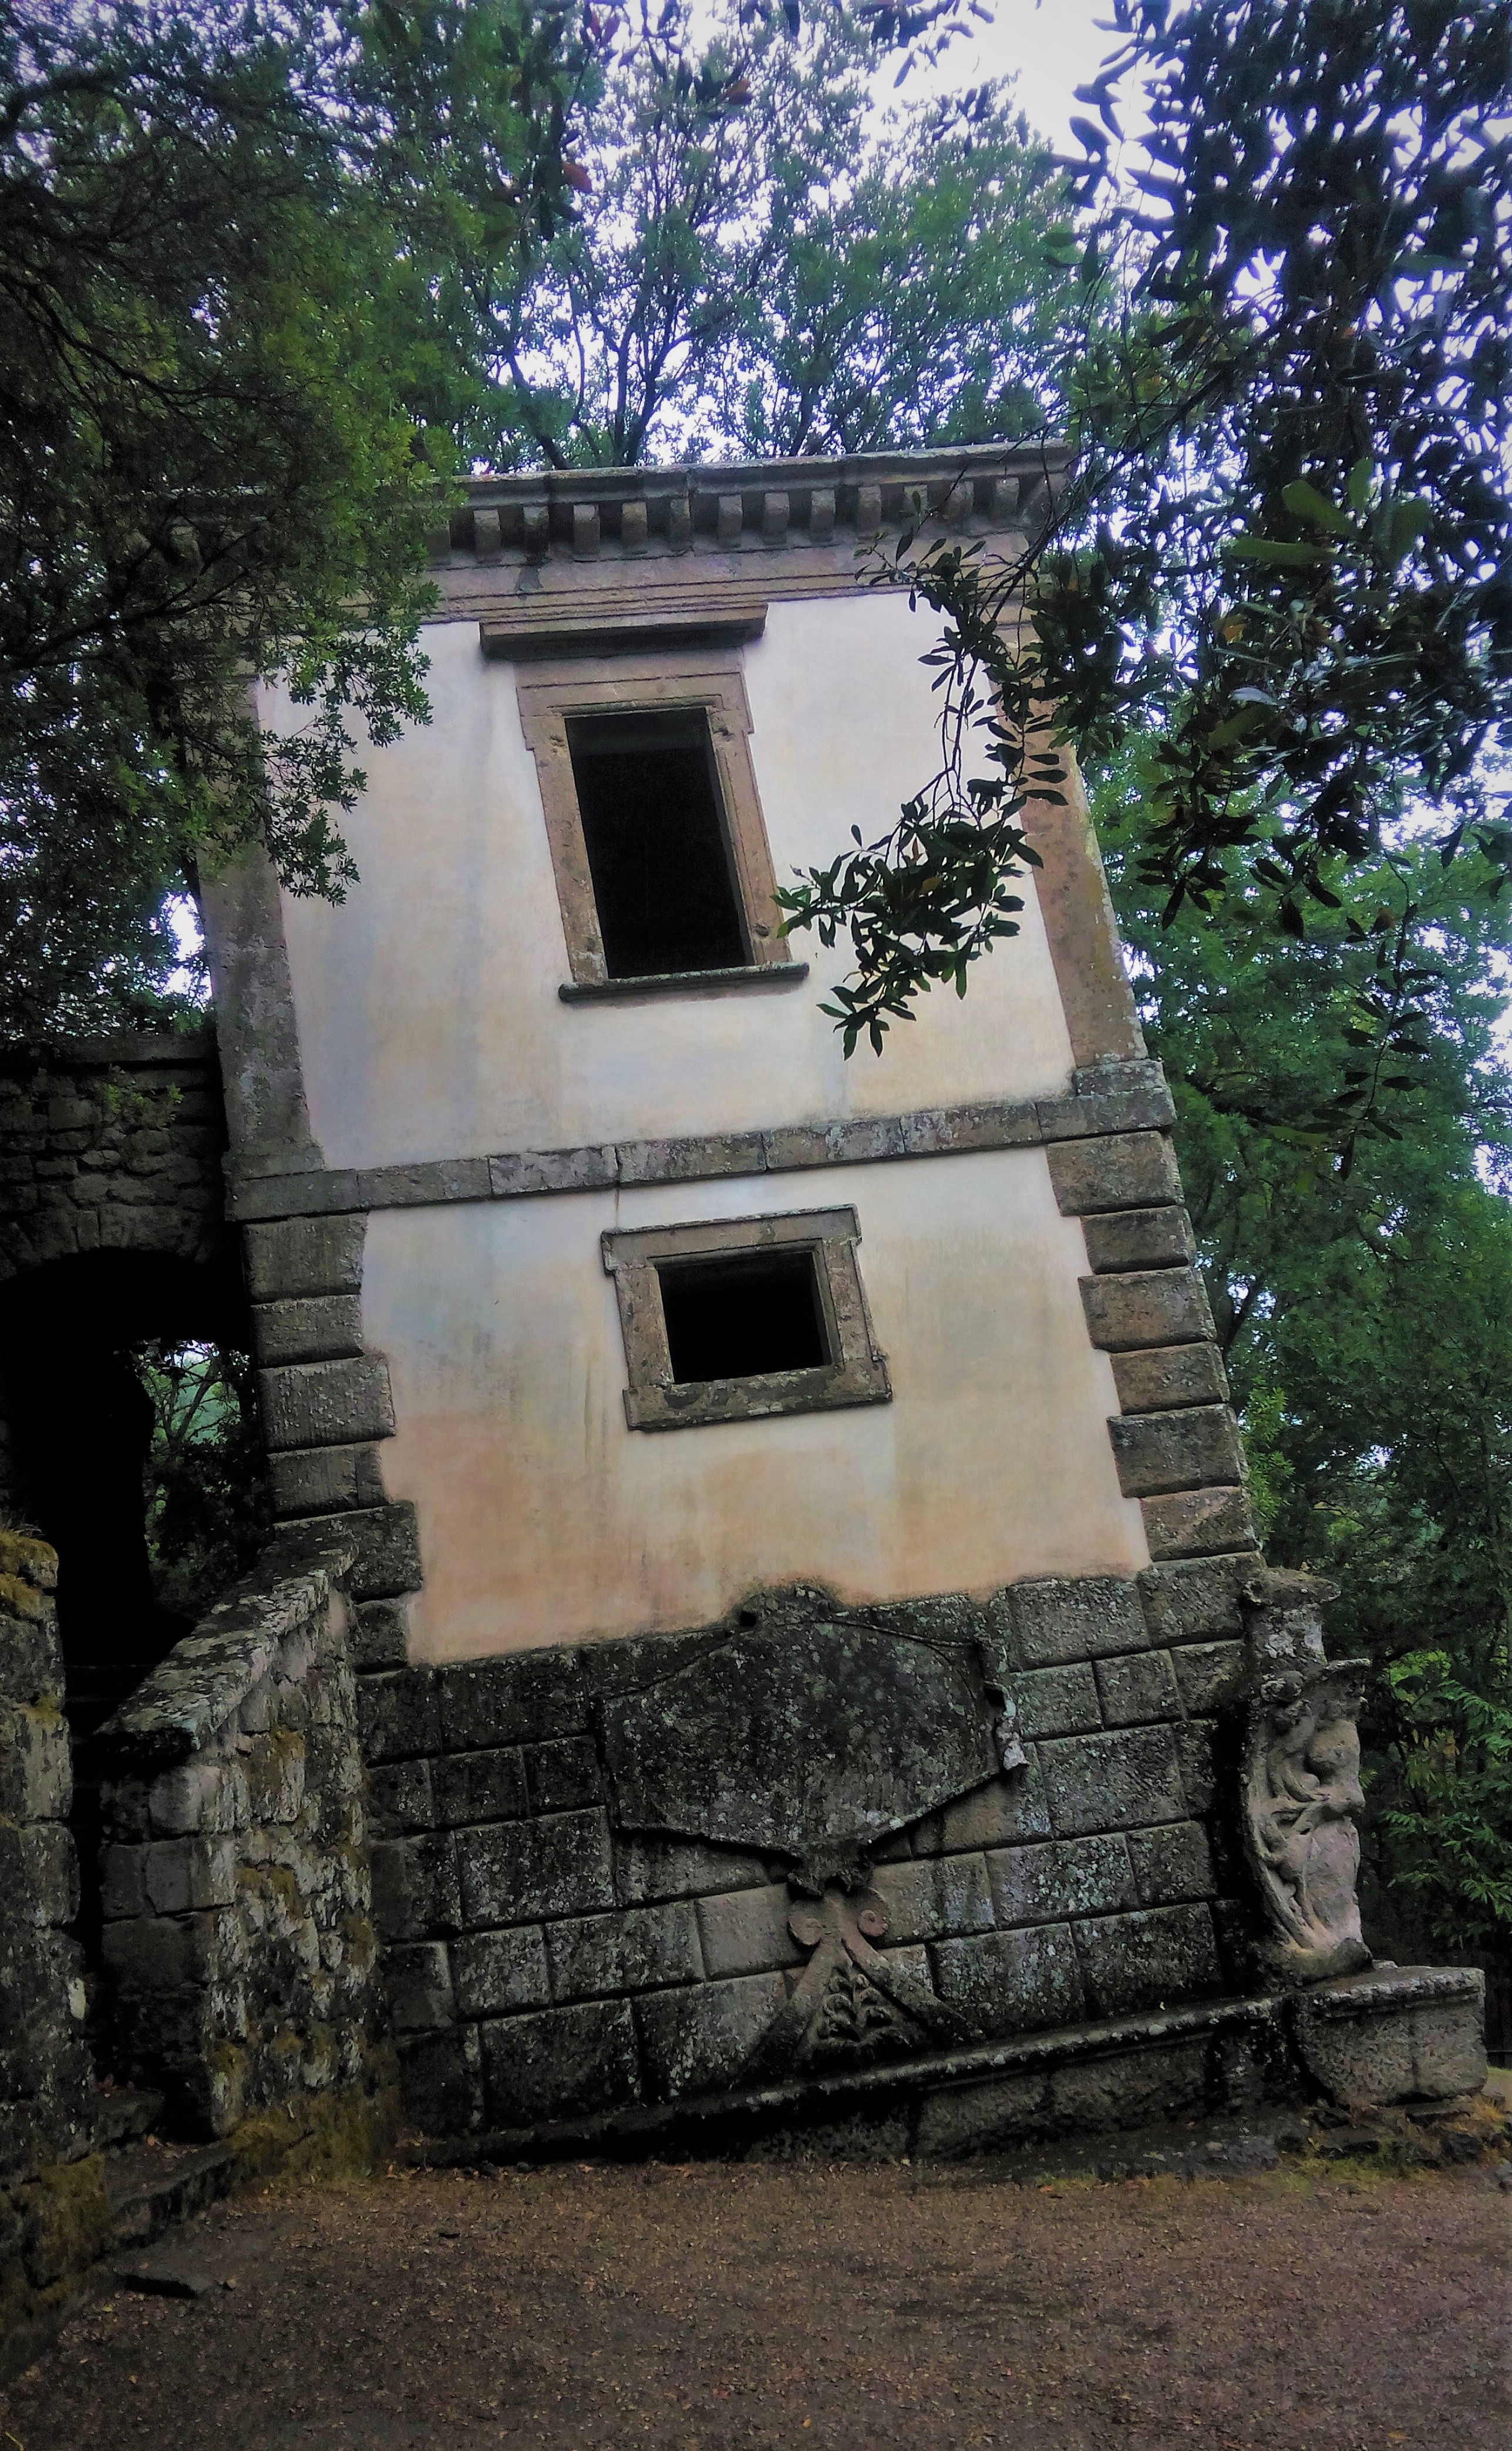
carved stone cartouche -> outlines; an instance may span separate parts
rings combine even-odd
[[[976,2027],[878,1952],[889,1928],[886,1906],[876,1891],[852,1891],[831,1882],[819,1897],[797,1899],[788,1915],[788,1928],[800,1944],[814,1952],[786,2003],[762,2037],[745,2071],[748,2080],[794,2075],[802,2070],[854,2066],[883,2057],[979,2039]]]
[[[1364,1809],[1357,1721],[1367,1663],[1357,1659],[1329,1664],[1323,1656],[1320,1607],[1337,1595],[1333,1586],[1304,1576],[1265,1573],[1252,1581],[1245,1597],[1251,1676],[1243,1772],[1244,1838],[1268,1925],[1260,1946],[1261,1960],[1273,1978],[1304,1986],[1355,1971],[1373,1962],[1362,1931],[1356,1889],[1360,1853],[1356,1817]]]

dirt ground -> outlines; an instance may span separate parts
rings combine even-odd
[[[636,2444],[657,2451],[810,2444],[831,2451],[1443,2451],[1512,2442],[1508,2261],[1512,2201],[1487,2166],[1395,2177],[1366,2165],[1288,2167],[1262,2175],[1016,2186],[994,2165],[835,2167],[709,2164],[467,2174],[418,2172],[253,2198],[217,2208],[165,2252],[215,2285],[192,2302],[118,2288],[84,2310],[0,2406],[3,2451],[284,2451],[284,2446],[460,2451],[499,2443],[571,2451]]]

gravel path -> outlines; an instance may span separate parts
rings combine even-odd
[[[1354,2165],[1203,2180],[1071,2181],[1027,2189],[981,2162],[958,2167],[591,2167],[501,2174],[405,2173],[221,2206],[161,2254],[212,2286],[192,2302],[121,2289],[77,2315],[54,2351],[15,2384],[0,2411],[2,2451],[281,2451],[296,2444],[326,2451],[465,2451],[498,2443],[569,2451],[794,2445],[832,2451],[1503,2451],[1512,2439],[1507,2274],[1512,2202],[1487,2166],[1400,2177]]]

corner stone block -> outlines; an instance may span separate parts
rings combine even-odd
[[[375,1838],[397,1837],[411,1832],[434,1830],[437,1819],[431,1779],[431,1764],[424,1760],[404,1760],[369,1766],[367,1777],[370,1831]]]
[[[564,2002],[698,1981],[702,1973],[694,1906],[686,1901],[553,1923],[546,1927],[545,1943],[552,1999]]]
[[[540,1821],[504,1822],[456,1833],[464,1923],[469,1930],[583,1913],[614,1906],[609,1827],[604,1812],[592,1811],[551,1816]]]
[[[1111,1835],[1079,1840],[995,1851],[987,1859],[998,1923],[1004,1928],[1063,1920],[1066,1916],[1103,1913],[1134,1907],[1138,1901],[1128,1848],[1122,1836]]]
[[[390,1501],[385,1505],[286,1520],[280,1528],[290,1533],[306,1530],[317,1536],[350,1536],[357,1550],[346,1586],[353,1604],[415,1593],[423,1583],[416,1511],[411,1501]]]
[[[383,1503],[384,1488],[377,1448],[370,1443],[276,1450],[267,1456],[268,1477],[274,1513],[280,1521],[315,1513],[334,1513]]]
[[[1096,1275],[1191,1265],[1195,1257],[1195,1243],[1185,1206],[1164,1206],[1115,1211],[1089,1218],[1083,1223],[1089,1263]]]
[[[1120,1410],[1127,1416],[1162,1412],[1186,1406],[1228,1403],[1230,1393],[1227,1376],[1215,1343],[1198,1343],[1115,1353],[1110,1356]]]
[[[994,1914],[985,1857],[978,1853],[878,1866],[870,1883],[886,1905],[889,1921],[887,1939],[891,1945],[993,1930]]]
[[[1054,1142],[1046,1146],[1051,1180],[1061,1214],[1085,1216],[1101,1211],[1147,1207],[1181,1202],[1182,1191],[1174,1152],[1170,1139],[1158,1131],[1147,1130]]]
[[[1145,1907],[1177,1902],[1211,1899],[1216,1887],[1208,1833],[1198,1822],[1191,1821],[1131,1833],[1127,1840],[1139,1903]]]
[[[248,1225],[243,1230],[249,1292],[254,1303],[334,1294],[360,1293],[366,1216],[350,1214]]]
[[[1097,1663],[1096,1676],[1104,1721],[1109,1728],[1180,1718],[1182,1709],[1169,1653],[1156,1651]]]
[[[408,1663],[408,1598],[401,1598],[365,1601],[353,1610],[349,1644],[352,1665],[359,1673],[393,1667],[402,1667]]]
[[[1127,1274],[1081,1279],[1080,1289],[1093,1345],[1112,1352],[1214,1339],[1214,1328],[1206,1290],[1193,1268],[1171,1267]]]
[[[518,1926],[507,1931],[484,1932],[457,1938],[451,1946],[452,1975],[459,2012],[466,2017],[502,2015],[517,2010],[550,2006],[552,1996],[542,1931],[536,1926]]]
[[[1479,1969],[1375,1968],[1300,1994],[1293,2010],[1296,2044],[1308,2073],[1341,2105],[1362,2107],[1475,2093],[1484,2085],[1486,2066],[1483,2033],[1484,1979]]]
[[[696,1908],[704,1970],[710,1979],[770,1971],[803,1963],[805,1953],[791,1935],[787,1919],[793,1902],[785,1883],[698,1899]]]
[[[1139,1574],[1138,1585],[1153,1640],[1158,1644],[1180,1644],[1207,1638],[1241,1639],[1244,1631],[1238,1605],[1239,1595],[1258,1570],[1261,1560],[1252,1543],[1242,1543],[1238,1554],[1215,1555],[1154,1565]]]
[[[378,1842],[371,1850],[374,1921],[382,1939],[389,1942],[429,1939],[457,1931],[462,1919],[455,1842],[450,1833],[430,1833],[409,1838]]]
[[[198,1910],[228,1907],[236,1903],[236,1849],[232,1839],[185,1837],[150,1844],[145,1851],[145,1894],[153,1911],[161,1914],[177,1914]]]
[[[1254,1542],[1255,1533],[1246,1487],[1211,1486],[1140,1500],[1147,1539],[1153,1559],[1158,1561],[1184,1556],[1230,1552]]]
[[[748,2058],[787,1998],[787,1986],[779,1972],[649,1994],[635,2004],[651,2098],[664,2101],[686,2095],[723,2090],[736,2084]]]
[[[1236,1684],[1244,1670],[1245,1656],[1243,1643],[1231,1641],[1190,1644],[1176,1649],[1171,1655],[1184,1710],[1193,1716],[1212,1712]]]
[[[1088,1577],[1073,1578],[1037,1578],[1012,1584],[992,1602],[993,1620],[1006,1633],[1015,1665],[1026,1671],[1146,1648],[1149,1637],[1135,1582],[1119,1578]]]
[[[354,1359],[363,1354],[359,1297],[355,1294],[333,1294],[256,1304],[252,1312],[253,1340],[258,1364],[264,1370],[281,1365]]]
[[[1235,1422],[1228,1405],[1212,1405],[1110,1420],[1109,1427],[1122,1492],[1126,1497],[1150,1498],[1172,1492],[1191,1492],[1212,1484],[1235,1485],[1243,1480],[1244,1467]]]
[[[552,1648],[507,1655],[470,1666],[447,1668],[439,1676],[442,1736],[449,1751],[471,1751],[586,1733],[587,1698],[579,1661],[573,1651]]]
[[[294,1363],[259,1372],[260,1402],[266,1443],[271,1450],[338,1445],[392,1436],[395,1421],[387,1363],[379,1356],[365,1355],[359,1358]]]
[[[1190,1817],[1179,1772],[1175,1733],[1170,1726],[1155,1726],[1096,1736],[1050,1740],[1040,1746],[1053,1825],[1057,1835],[1070,1836],[1143,1827]]]
[[[364,1757],[373,1763],[434,1755],[440,1750],[440,1724],[435,1671],[418,1666],[359,1677],[357,1687],[358,1728]]]
[[[1083,2012],[1082,1983],[1070,1926],[1060,1923],[938,1943],[930,1951],[938,1995],[989,2035],[1078,2022]]]
[[[1102,1718],[1096,1683],[1091,1663],[1078,1663],[1068,1666],[1029,1671],[1017,1677],[1013,1688],[1021,1736],[1028,1738],[1083,1733],[1101,1728]]]
[[[628,2105],[640,2100],[639,2066],[630,2010],[625,2002],[607,2002],[494,2020],[481,2028],[486,2118],[492,2127],[510,2128]]]
[[[1185,1905],[1124,1914],[1076,1925],[1076,1935],[1094,2017],[1106,2017],[1174,2005],[1177,2001],[1214,1994],[1223,1987],[1211,1913],[1206,1905]]]

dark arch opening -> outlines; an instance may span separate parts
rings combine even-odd
[[[18,1507],[59,1553],[58,1618],[74,1765],[73,1820],[83,1892],[77,1933],[84,1946],[97,2048],[109,2014],[101,1981],[100,1773],[93,1739],[104,1720],[182,1637],[221,1582],[229,1581],[260,1540],[267,1518],[260,1451],[251,1416],[250,1328],[244,1293],[233,1260],[208,1265],[151,1252],[100,1251],[52,1261],[0,1286],[0,1383]],[[192,1410],[210,1387],[217,1403],[196,1438]],[[178,1525],[178,1555],[165,1558],[165,1518]],[[185,1435],[175,1441],[174,1406],[192,1413]],[[217,1483],[196,1493],[195,1473]]]

